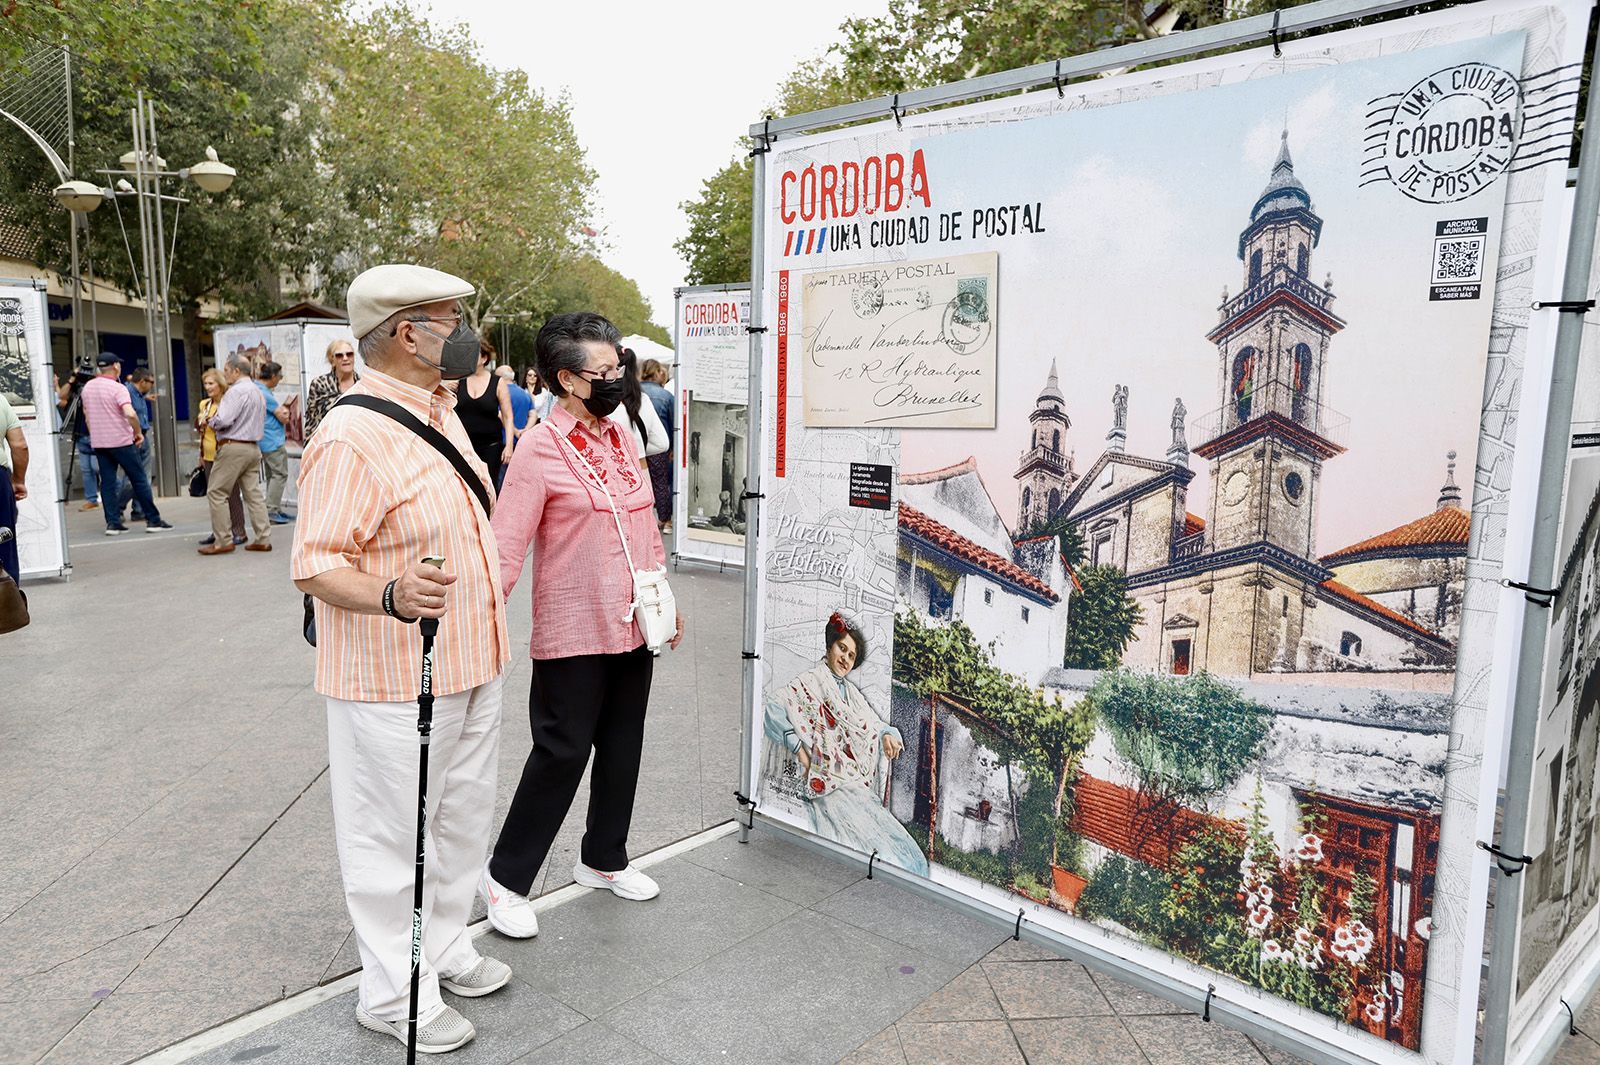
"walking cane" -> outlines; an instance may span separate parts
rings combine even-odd
[[[438,619],[424,618],[418,623],[422,642],[422,660],[418,704],[418,730],[420,738],[419,777],[412,926],[411,969],[407,1045],[407,1065],[415,1065],[418,1022],[418,1002],[422,948],[427,780],[433,706],[433,646],[439,623]],[[422,562],[442,568],[444,560],[440,558],[425,558]]]

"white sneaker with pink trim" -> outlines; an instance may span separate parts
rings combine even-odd
[[[660,892],[659,884],[631,864],[619,871],[607,872],[596,870],[580,862],[573,867],[574,880],[578,885],[609,890],[620,898],[635,901],[654,899]]]
[[[506,936],[514,938],[534,938],[538,933],[537,916],[533,906],[526,896],[511,891],[493,879],[486,863],[480,878],[479,892],[485,900],[488,920],[491,926]]]

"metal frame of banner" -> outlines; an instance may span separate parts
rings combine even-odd
[[[1529,559],[1519,586],[1552,589],[1568,459],[1578,367],[1600,211],[1600,136],[1590,135],[1581,143],[1559,300],[1533,306],[1558,317],[1538,475]],[[1549,621],[1548,612],[1527,609],[1532,599],[1515,601],[1522,619],[1512,695],[1505,811],[1498,849],[1512,855],[1524,854]],[[1490,963],[1483,1027],[1485,1065],[1504,1065],[1510,1052],[1510,1017],[1516,995],[1515,951],[1525,877],[1497,865],[1492,942],[1505,956]],[[1566,1016],[1557,994],[1528,1028],[1536,1049],[1525,1060],[1542,1061],[1553,1055],[1565,1033]],[[1590,63],[1590,88],[1581,128],[1600,132],[1600,54],[1598,50]],[[1577,974],[1578,1006],[1600,986],[1600,963],[1591,962],[1586,973]]]
[[[759,684],[760,550],[766,435],[762,428],[765,315],[766,160],[774,141],[873,119],[903,118],[908,112],[1036,89],[1156,61],[1191,58],[1205,52],[1279,43],[1282,37],[1414,7],[1412,0],[1315,0],[1309,4],[1013,70],[781,118],[768,117],[750,125],[753,194],[750,362],[751,445],[747,455],[747,474],[754,501],[746,541],[742,706],[740,719],[739,840],[746,843],[757,819],[803,846],[832,856],[865,861],[867,856],[803,832],[756,812],[752,720]],[[1029,938],[1163,998],[1226,1018],[1230,1026],[1320,1063],[1354,1065],[1368,1058],[1311,1041],[1309,1033],[1193,986],[1159,978],[1144,967],[1091,944],[1034,924],[1026,930]],[[1537,499],[1538,510],[1527,582],[1544,587],[1552,570],[1583,316],[1549,307],[1561,315]],[[1520,851],[1527,810],[1545,633],[1542,625],[1523,625],[1513,710],[1506,832],[1500,847]],[[1575,304],[1586,299],[1600,198],[1596,137],[1585,141],[1576,170],[1577,189],[1561,292],[1562,303]],[[898,886],[984,920],[1023,930],[1017,915],[886,864],[876,868]],[[1484,1027],[1485,1065],[1503,1065],[1508,1034],[1510,966],[1492,966]],[[1495,942],[1514,942],[1520,881],[1503,876],[1495,906]],[[1600,100],[1591,92],[1585,115],[1586,128],[1600,130]],[[1600,984],[1599,972],[1580,988],[1584,999]],[[1596,52],[1590,76],[1600,75],[1600,51]],[[1554,1035],[1545,1033],[1552,1052]]]
[[[71,426],[64,425],[45,431],[51,442],[51,477],[61,552],[61,566],[54,570],[31,572],[23,575],[29,580],[70,579],[73,568],[71,560],[66,511],[66,495],[61,486],[61,442],[65,437],[71,449]],[[48,371],[51,365],[49,341],[48,286],[44,279],[31,277],[0,277],[0,285],[30,290],[37,296],[37,308],[45,338],[44,365]],[[49,426],[56,410],[53,388],[35,381],[35,418],[39,424]],[[52,397],[47,404],[40,405],[37,399],[42,389]],[[31,374],[38,356],[30,347],[28,356]]]
[[[704,557],[683,555],[681,547],[686,531],[676,520],[676,505],[680,487],[678,483],[678,465],[673,466],[673,526],[671,556],[674,568],[685,565],[713,569],[719,572],[742,569],[745,564],[731,559],[717,560]],[[726,283],[682,286],[674,288],[673,375],[675,382],[678,376],[682,325],[681,300],[683,296],[727,292],[744,292],[751,288],[750,283],[738,284]],[[687,404],[679,381],[679,392],[674,397],[687,418]],[[750,383],[752,391],[759,390],[759,379],[752,379]],[[686,428],[688,422],[680,420],[680,427]],[[686,446],[686,440],[679,440],[679,446]],[[753,447],[747,444],[747,458]],[[755,427],[752,422],[751,435],[755,435]]]

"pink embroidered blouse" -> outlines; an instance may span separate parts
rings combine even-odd
[[[633,596],[632,578],[606,496],[585,469],[579,454],[605,483],[617,507],[635,566],[645,570],[664,566],[665,555],[655,517],[653,489],[642,469],[632,436],[605,419],[598,437],[557,403],[546,421],[527,431],[518,443],[491,520],[500,551],[500,570],[505,597],[510,597],[528,556],[532,555],[533,630],[530,645],[530,657],[542,660],[592,654],[623,653],[639,647],[643,640],[634,621],[622,621]]]

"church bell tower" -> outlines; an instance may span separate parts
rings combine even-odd
[[[1067,449],[1067,433],[1071,424],[1058,383],[1056,364],[1053,360],[1046,383],[1037,399],[1034,410],[1029,414],[1030,430],[1029,447],[1022,453],[1015,479],[1021,482],[1016,532],[1021,532],[1049,520],[1059,509],[1076,478],[1073,461]]]
[[[1347,421],[1323,404],[1330,339],[1346,325],[1333,311],[1332,277],[1320,285],[1311,280],[1312,258],[1324,224],[1295,172],[1285,129],[1278,158],[1239,238],[1238,255],[1244,266],[1244,290],[1221,305],[1219,324],[1206,336],[1217,348],[1219,408],[1199,420],[1195,454],[1211,461],[1209,547],[1215,551],[1266,543],[1303,559],[1316,559],[1316,508],[1323,462],[1342,453]]]

